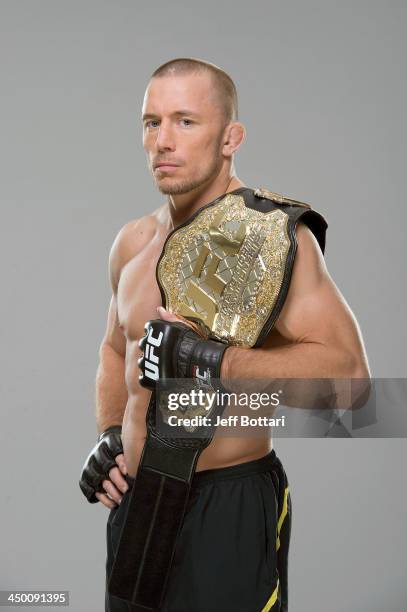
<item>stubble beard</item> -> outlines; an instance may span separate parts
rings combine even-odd
[[[211,161],[211,162],[204,172],[200,176],[193,179],[189,179],[181,180],[177,182],[173,182],[166,185],[164,181],[162,184],[156,180],[157,187],[162,194],[169,195],[176,195],[185,194],[201,186],[212,178],[214,179],[219,173],[222,165],[222,160],[220,156],[217,157],[215,151]]]

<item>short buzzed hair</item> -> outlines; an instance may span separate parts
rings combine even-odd
[[[159,77],[191,74],[196,73],[208,73],[211,75],[220,100],[223,107],[224,116],[226,123],[238,120],[238,106],[237,91],[234,83],[230,76],[223,70],[214,64],[206,61],[194,58],[176,58],[163,64],[156,69],[151,76],[151,79],[155,77]]]

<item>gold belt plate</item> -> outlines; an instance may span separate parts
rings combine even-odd
[[[191,222],[175,230],[167,239],[157,266],[157,278],[164,294],[166,308],[197,323],[206,335],[233,345],[252,347],[256,342],[275,305],[282,285],[287,257],[291,243],[287,230],[289,216],[279,208],[266,213],[247,208],[242,195],[229,194],[212,206],[202,209]]]

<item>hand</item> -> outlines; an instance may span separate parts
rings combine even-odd
[[[84,494],[90,503],[95,503],[100,500],[104,505],[110,509],[114,508],[121,502],[122,494],[126,492],[128,488],[127,482],[123,476],[127,474],[127,470],[124,459],[121,438],[121,426],[112,426],[100,435],[97,443],[87,458],[83,467],[79,483],[81,489]]]
[[[206,337],[196,323],[193,322],[180,315],[177,315],[167,310],[163,306],[157,307],[157,311],[161,319],[168,322],[178,322],[183,323],[188,326],[197,333],[204,339],[206,339]]]
[[[152,390],[156,388],[157,381],[173,378],[195,378],[210,385],[212,380],[220,377],[221,362],[227,346],[221,342],[204,338],[198,327],[192,323],[160,307],[157,309],[162,319],[157,319],[147,322],[144,327],[146,334],[139,340],[139,346],[144,353],[138,360],[138,365],[141,371],[139,378],[140,384]]]
[[[108,508],[111,509],[118,506],[121,502],[124,493],[128,490],[128,486],[127,482],[123,476],[127,474],[127,469],[124,460],[124,455],[120,454],[115,459],[118,466],[110,469],[108,474],[109,478],[102,481],[102,486],[108,495],[99,491],[95,492],[95,497],[104,505]]]

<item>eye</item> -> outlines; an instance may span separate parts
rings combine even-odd
[[[156,120],[149,120],[145,122],[145,127],[148,128],[153,127],[151,128],[157,127],[157,125],[153,125],[151,124],[156,124],[160,123]]]
[[[185,122],[183,123],[187,126],[192,125],[192,120],[185,118],[180,120],[182,121],[180,122]]]

